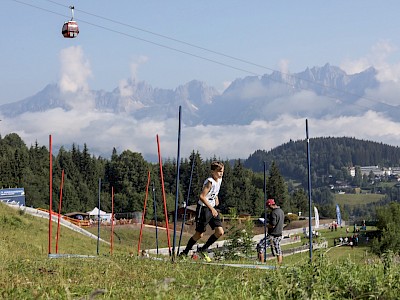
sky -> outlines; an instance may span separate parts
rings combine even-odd
[[[73,1],[53,0],[3,0],[0,16],[6,29],[1,39],[0,82],[0,105],[18,101],[37,93],[50,83],[62,84],[67,90],[82,87],[87,90],[102,90],[109,91],[122,86],[129,79],[146,82],[154,87],[173,89],[194,79],[202,81],[222,92],[233,80],[247,76],[269,74],[275,70],[287,73],[301,72],[308,67],[322,66],[328,63],[340,67],[351,75],[372,66],[379,70],[380,81],[397,84],[400,78],[400,36],[399,1],[346,0],[328,1],[307,0],[301,1],[277,1],[257,0],[251,1],[219,0],[189,1],[77,0]],[[68,146],[72,143],[88,143],[89,149],[103,149],[115,147],[120,150],[130,149],[137,152],[154,153],[154,135],[161,134],[167,156],[176,157],[177,121],[172,119],[163,122],[116,119],[111,115],[100,115],[90,109],[89,101],[84,105],[78,101],[74,110],[67,112],[58,110],[20,116],[18,121],[1,116],[0,133],[18,132],[28,145],[37,141],[46,145],[49,134],[55,134],[61,144]],[[246,126],[214,127],[198,126],[184,132],[184,156],[194,149],[199,149],[204,156],[215,156],[225,158],[246,158],[257,149],[270,149],[285,142],[304,138],[304,119],[282,115],[271,121],[258,121]],[[370,112],[361,119],[339,119],[310,120],[311,133],[317,136],[352,136],[400,146],[399,125]],[[61,34],[62,23],[71,18],[70,4],[75,6],[74,16],[80,27],[80,35],[75,39],[64,39]],[[209,129],[218,132],[219,143],[210,143],[208,137]],[[371,123],[376,129],[377,133],[371,133]],[[102,133],[92,134],[103,127]],[[386,131],[380,134],[378,128]]]

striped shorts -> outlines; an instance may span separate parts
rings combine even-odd
[[[277,237],[271,236],[271,251],[273,256],[282,256],[282,252],[281,245],[282,236],[275,236]]]
[[[256,249],[258,253],[264,253],[264,249],[270,247],[270,242],[271,238],[268,234],[265,238],[262,238],[256,246]]]

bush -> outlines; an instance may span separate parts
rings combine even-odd
[[[227,250],[224,254],[225,258],[232,260],[237,260],[243,257],[249,258],[254,252],[254,243],[252,239],[254,234],[252,234],[254,225],[251,220],[247,220],[244,224],[244,226],[239,226],[238,221],[234,223],[228,234],[229,239],[226,246]]]
[[[290,222],[299,220],[299,216],[296,214],[289,214],[285,215],[284,223],[285,222],[286,223],[290,223]]]

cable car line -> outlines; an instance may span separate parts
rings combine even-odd
[[[342,90],[338,88],[334,87],[308,79],[302,78],[292,74],[283,72],[269,67],[227,54],[187,42],[165,35],[161,34],[132,25],[95,14],[82,10],[76,10],[85,14],[117,24],[150,34],[159,37],[169,40],[217,55],[237,61],[243,63],[254,66],[274,72],[277,72],[285,76],[313,84],[313,85],[318,86],[348,95],[362,99],[367,100],[373,103],[380,104],[384,102]],[[242,69],[233,67],[235,70],[243,71],[256,76],[261,76],[264,74],[260,74]],[[66,6],[52,0],[45,0],[45,1],[61,6],[65,7]],[[291,86],[292,85],[288,82],[281,81],[270,78],[272,80],[284,84]],[[206,60],[219,64],[220,63],[214,60],[205,59]],[[202,56],[193,55],[195,57],[202,59],[204,59]],[[223,62],[223,66],[232,67],[224,63]],[[301,88],[303,90],[307,90],[312,91],[311,89]],[[192,55],[184,51],[181,53]],[[336,100],[337,100],[337,97],[329,97]],[[155,45],[161,46],[161,45],[155,42]],[[385,103],[387,105],[394,107],[393,105]],[[150,41],[142,39],[143,41],[148,42]],[[171,47],[171,51],[176,49]],[[90,25],[97,26],[92,24]]]
[[[84,23],[96,27],[112,32],[132,38],[148,43],[164,48],[190,56],[211,62],[217,64],[233,69],[240,71],[257,76],[263,76],[260,74],[252,71],[237,67],[215,60],[208,58],[182,50],[169,46],[159,43],[155,42],[139,37],[126,33],[113,29],[100,25],[80,19],[75,19],[82,23]],[[58,15],[66,17],[65,15],[46,9],[30,4],[24,2],[19,0],[11,0],[13,1],[33,7],[39,9]]]
[[[251,65],[266,69],[280,74],[289,77],[313,84],[324,88],[332,90],[377,104],[384,104],[394,108],[397,106],[349,92],[311,80],[302,78],[292,74],[286,73],[264,66],[245,60],[205,48],[173,38],[136,27],[117,21],[80,10],[76,9],[76,10],[89,15],[125,26],[161,37],[202,50],[228,58]],[[193,57],[246,73],[259,77],[264,76],[262,74],[242,68],[237,67],[230,64],[219,61],[176,48],[126,33],[100,25],[80,19],[76,19],[81,23],[83,23],[122,35],[154,45]],[[12,0],[12,1],[35,8],[51,13],[65,17],[65,15],[18,0]],[[269,79],[278,83],[293,87],[290,82],[280,80],[272,78]],[[370,109],[370,107],[355,103],[348,103],[350,105],[367,109]],[[333,99],[335,101],[339,99],[337,97],[326,95],[321,95],[324,97]],[[56,4],[63,7],[69,7],[50,0],[45,0],[45,1]],[[315,92],[312,89],[301,87],[300,90]]]

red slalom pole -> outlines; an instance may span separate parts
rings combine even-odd
[[[146,207],[148,195],[148,193],[150,182],[150,171],[148,171],[148,179],[146,187],[146,191],[144,205],[144,209],[143,209],[141,225],[139,238],[138,247],[138,257],[140,254],[140,249],[142,237],[142,232],[144,224],[144,220],[146,211]]]
[[[48,254],[51,254],[51,248],[52,242],[51,244],[52,234],[52,137],[53,136],[49,135],[49,231],[48,250]]]
[[[114,189],[112,185],[112,198],[111,196],[112,204],[111,221],[111,231],[110,248],[110,252],[111,256],[113,254],[113,250],[114,234]]]
[[[62,175],[60,187],[60,198],[59,202],[58,219],[57,231],[56,240],[56,253],[58,254],[59,237],[60,233],[60,221],[61,217],[62,199],[63,186],[64,178],[64,170],[62,170]]]
[[[162,167],[162,161],[160,149],[160,144],[159,137],[157,134],[156,139],[157,139],[158,153],[159,162],[160,170],[160,175],[161,179],[162,193],[164,208],[165,217],[166,225],[167,238],[169,251],[169,255],[171,256],[171,246],[169,230],[168,213],[166,203],[165,189],[164,182]]]

